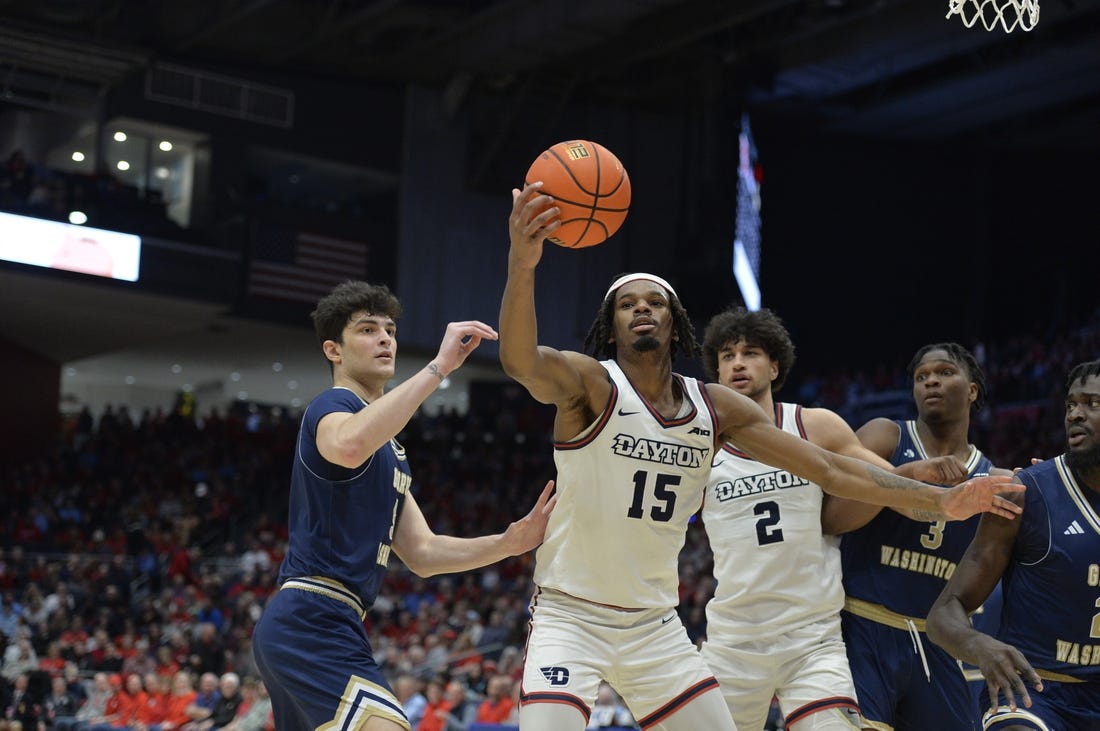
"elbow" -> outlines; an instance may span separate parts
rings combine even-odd
[[[520,380],[527,375],[529,368],[526,368],[523,359],[510,355],[502,345],[499,358],[502,368],[507,376],[516,380]]]
[[[941,603],[938,599],[929,611],[926,621],[926,633],[929,639],[936,645],[941,646],[945,638],[944,634],[943,617]]]
[[[430,578],[440,573],[436,568],[422,563],[420,564],[412,565],[406,564],[409,569],[419,578],[425,579]]]
[[[942,646],[943,638],[942,629],[939,624],[934,618],[934,615],[930,613],[926,621],[926,634],[930,641],[938,646]]]
[[[414,574],[420,578],[429,578],[439,573],[438,567],[434,563],[429,560],[429,555],[426,547],[417,549],[410,551],[399,551],[398,555],[404,565]]]
[[[366,445],[361,441],[350,439],[339,439],[333,446],[331,458],[326,455],[326,459],[348,469],[353,469],[361,466],[369,459],[376,447],[370,449],[371,445]]]

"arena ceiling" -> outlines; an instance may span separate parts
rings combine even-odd
[[[984,138],[996,144],[1030,144],[1097,147],[1100,133],[1100,4],[1089,0],[1042,0],[1040,24],[1032,33],[964,28],[958,17],[946,20],[947,0],[190,0],[181,3],[164,0],[0,0],[0,75],[43,74],[55,82],[105,91],[123,75],[156,59],[358,80],[407,82],[444,87],[457,98],[476,88],[505,96],[523,110],[556,108],[578,98],[652,107],[680,105],[695,97],[744,99],[756,114],[784,118],[828,132],[892,139]]]
[[[471,93],[495,94],[510,103],[519,119],[584,100],[651,109],[697,108],[729,102],[748,107],[758,127],[765,119],[817,132],[887,140],[980,144],[995,149],[1054,146],[1094,151],[1100,148],[1100,4],[1092,0],[1042,0],[1040,25],[1032,32],[964,28],[958,18],[946,19],[947,0],[186,0],[0,0],[0,102],[77,113],[101,103],[114,86],[160,60],[246,77],[263,74],[435,86],[457,103]],[[108,315],[72,328],[72,306],[51,316],[53,300],[102,301],[103,292],[62,292],[79,284],[50,282],[47,295],[38,280],[4,274],[0,328],[8,338],[59,363],[76,363],[114,378],[143,362],[154,377],[176,363],[158,343],[195,338],[196,361],[209,360],[218,347],[211,336],[255,331],[201,306],[155,297],[136,303],[113,297]],[[285,349],[267,353],[264,343],[300,339],[298,332],[257,341],[254,366],[222,362],[223,367],[270,373],[273,360],[292,361]],[[286,389],[286,372],[272,376],[272,390]],[[311,348],[296,355],[294,362],[314,364]],[[125,346],[146,342],[148,354]]]

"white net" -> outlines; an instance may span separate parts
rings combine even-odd
[[[948,0],[949,7],[947,19],[957,14],[968,29],[980,21],[988,32],[999,26],[1008,34],[1018,28],[1027,31],[1033,30],[1039,20],[1039,0]]]

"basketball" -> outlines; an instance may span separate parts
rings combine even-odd
[[[557,143],[539,155],[527,171],[525,180],[527,184],[538,181],[544,182],[542,192],[554,198],[555,204],[560,210],[561,225],[548,240],[557,245],[569,248],[584,248],[602,243],[619,229],[626,217],[631,200],[631,186],[626,170],[615,155],[599,144],[584,140],[572,140]]]

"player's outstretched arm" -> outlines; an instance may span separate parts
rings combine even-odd
[[[584,357],[579,354],[567,354],[538,344],[537,322],[534,296],[535,270],[541,257],[546,236],[558,228],[557,209],[552,207],[553,199],[540,193],[541,184],[535,183],[513,191],[513,207],[509,220],[510,247],[508,265],[508,277],[502,299],[499,319],[501,363],[506,373],[523,385],[540,402],[557,404],[574,401],[584,392],[583,380],[576,366]]]
[[[886,419],[876,419],[862,426],[859,435],[838,415],[826,409],[803,409],[803,420],[811,441],[833,452],[864,461],[896,474],[919,481],[945,485],[954,485],[966,479],[966,467],[955,457],[939,457],[911,462],[898,466],[892,465],[883,455],[891,455],[896,448],[898,437],[898,429],[895,423]],[[823,533],[838,534],[855,530],[868,524],[884,507],[826,494],[822,512]],[[922,520],[916,510],[894,506],[894,510],[912,519]]]
[[[439,385],[444,378],[463,364],[468,356],[478,347],[482,340],[496,340],[497,332],[480,321],[449,322],[437,354],[429,364],[398,386],[356,413],[331,412],[320,419],[317,429],[317,448],[326,461],[350,468],[361,466],[378,449],[401,431],[424,401]]]
[[[466,571],[488,565],[510,556],[519,555],[536,548],[543,540],[547,524],[557,500],[553,479],[546,484],[534,506],[526,516],[510,524],[503,533],[472,538],[464,538],[437,534],[432,531],[412,494],[408,494],[396,527],[392,545],[395,552],[411,571],[421,577]]]
[[[953,656],[980,668],[988,686],[990,698],[994,704],[999,704],[1001,693],[1012,710],[1017,708],[1016,697],[1022,699],[1026,708],[1032,705],[1028,685],[1041,692],[1042,681],[1025,657],[1015,648],[975,629],[969,619],[969,614],[978,608],[988,597],[1008,566],[1019,522],[985,514],[981,520],[978,531],[956,569],[927,616],[927,632],[930,639]]]
[[[719,384],[708,384],[707,389],[718,412],[722,439],[750,453],[759,461],[781,468],[815,482],[828,493],[864,502],[913,509],[921,520],[959,520],[982,511],[993,511],[1000,515],[1011,516],[1020,511],[1011,501],[998,496],[997,492],[1016,492],[1024,490],[1022,485],[1015,485],[1006,477],[979,477],[947,490],[896,475],[874,465],[827,451],[805,440],[776,428],[754,401]]]

